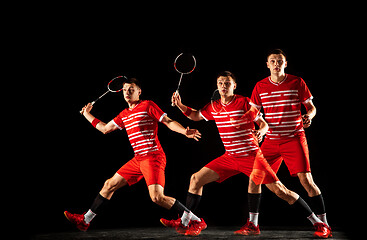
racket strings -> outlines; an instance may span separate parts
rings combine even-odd
[[[124,82],[128,79],[124,76],[121,76],[117,77],[111,80],[108,85],[108,89],[112,92],[120,92],[123,88],[123,86]]]
[[[196,61],[195,57],[191,54],[181,53],[182,54],[178,55],[176,59],[175,58],[174,66],[177,72],[184,74],[188,74],[195,70],[196,65]]]

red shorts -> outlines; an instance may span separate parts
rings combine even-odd
[[[276,175],[272,170],[270,166],[265,159],[260,149],[247,154],[249,156],[241,157],[235,157],[230,155],[226,153],[210,162],[204,167],[206,167],[216,172],[221,178],[216,182],[222,182],[228,178],[237,174],[243,173],[249,177],[257,184],[265,184],[274,182],[279,180]]]
[[[292,176],[297,176],[297,173],[306,172],[310,172],[309,152],[306,137],[304,132],[300,132],[296,137],[289,138],[282,140],[271,140],[265,139],[261,147],[264,156],[271,166],[275,173],[278,171],[283,159],[291,175]]]
[[[152,153],[147,155],[143,157],[135,157],[122,166],[117,172],[121,176],[125,179],[130,186],[138,182],[144,177],[146,182],[147,186],[154,184],[158,184],[164,187],[165,185],[165,176],[166,158],[164,153]]]

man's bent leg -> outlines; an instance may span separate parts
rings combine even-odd
[[[167,196],[164,195],[164,189],[161,185],[157,184],[152,184],[148,186],[149,193],[151,198],[154,203],[158,204],[158,205],[167,209],[171,209],[177,199]]]
[[[189,189],[189,193],[195,194],[198,195],[202,195],[203,187],[205,185],[211,182],[213,182],[219,180],[220,176],[214,171],[206,167],[203,167],[201,170],[195,173],[191,176]]]
[[[127,182],[123,177],[116,173],[113,177],[109,179],[105,182],[103,187],[95,199],[87,213],[84,215],[85,221],[86,223],[90,223],[91,220],[98,214],[99,214],[111,198],[115,191],[120,188],[128,184],[127,183]]]
[[[280,198],[284,200],[289,204],[291,205],[295,203],[299,197],[300,196],[296,193],[286,188],[280,181],[277,181],[272,183],[266,184],[266,185],[270,191],[271,191],[277,195]]]
[[[91,222],[97,214],[99,214],[101,210],[106,204],[116,190],[127,184],[126,180],[118,174],[115,174],[112,178],[107,180],[104,185],[102,189],[93,202],[90,209],[84,214],[72,214],[65,210],[64,214],[69,221],[76,225],[77,228],[82,231],[86,231],[89,227]]]
[[[115,191],[122,187],[127,185],[127,181],[120,175],[117,173],[115,173],[113,177],[105,181],[104,185],[99,194],[103,197],[109,200],[110,200]]]

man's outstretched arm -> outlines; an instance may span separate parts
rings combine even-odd
[[[94,117],[90,112],[92,110],[93,106],[91,103],[88,103],[87,105],[82,108],[81,113],[95,128],[104,134],[106,134],[118,129],[113,122],[113,120],[112,120],[108,123],[107,124]]]
[[[162,123],[166,125],[169,129],[178,133],[180,133],[186,136],[186,137],[195,139],[197,142],[201,138],[201,134],[198,130],[194,129],[190,129],[189,127],[185,128],[179,123],[178,122],[173,120],[166,116],[164,116],[162,120]]]
[[[176,92],[172,95],[172,99],[171,100],[184,114],[185,115],[190,119],[194,121],[199,121],[205,119],[199,114],[201,113],[197,110],[191,108],[183,104],[182,105],[181,98],[178,92]]]

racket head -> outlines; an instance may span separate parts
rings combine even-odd
[[[182,74],[189,74],[193,72],[195,70],[196,66],[196,60],[194,56],[194,55],[187,53],[180,53],[176,58],[174,62],[174,67],[176,71]]]
[[[126,76],[118,76],[114,78],[108,83],[107,87],[110,92],[118,92],[122,91],[124,82],[127,80],[128,80]]]

